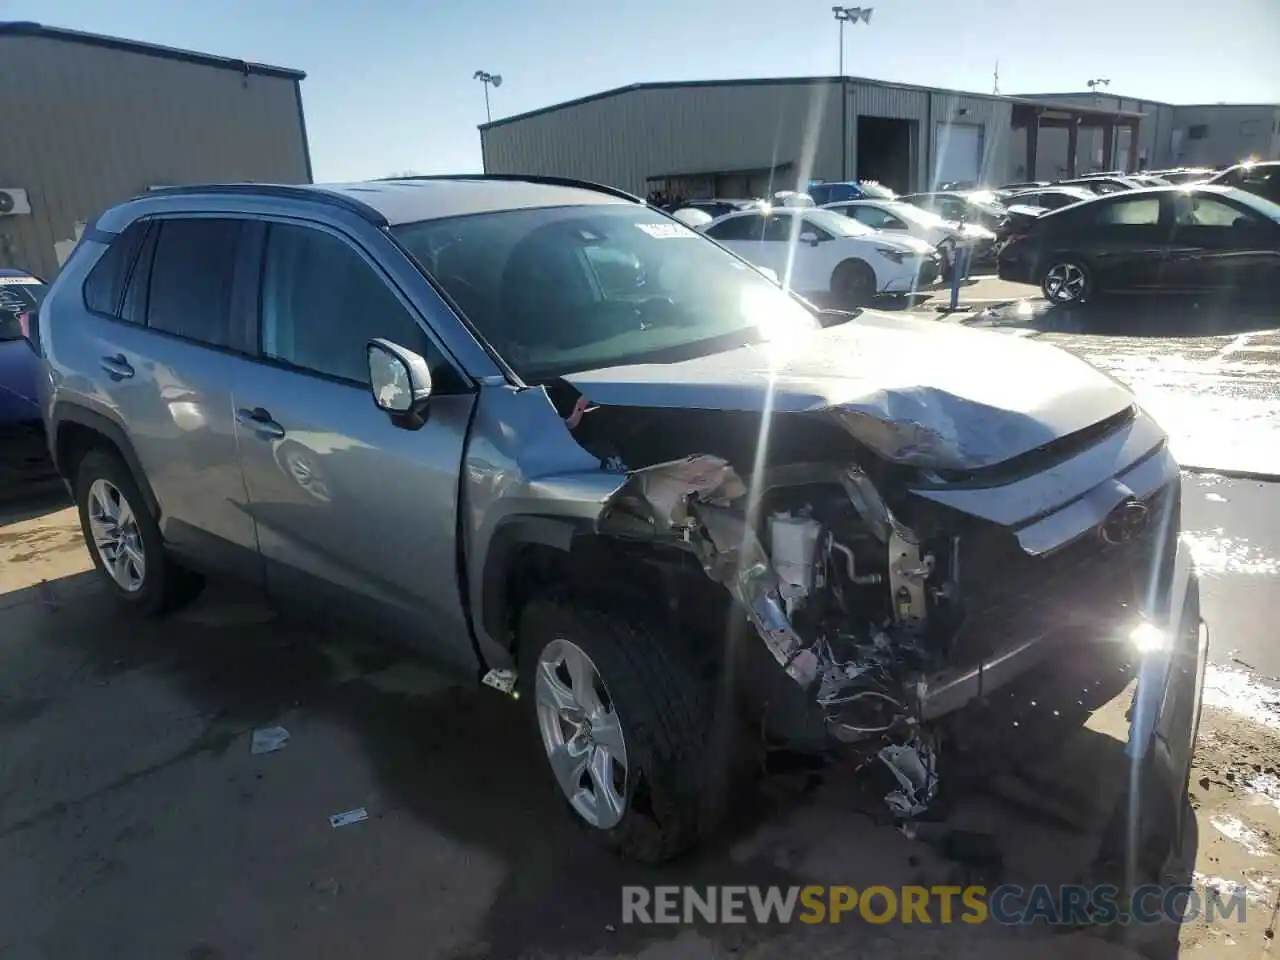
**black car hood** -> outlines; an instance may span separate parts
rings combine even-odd
[[[1121,413],[1135,402],[1129,391],[1107,375],[1058,348],[1006,334],[969,329],[956,325],[867,312],[850,322],[771,344],[748,346],[675,363],[631,365],[580,372],[564,378],[591,401],[605,405],[808,414],[836,419],[851,435],[889,461],[922,467],[972,470],[1006,461]]]

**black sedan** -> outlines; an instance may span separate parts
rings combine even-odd
[[[1001,279],[1039,284],[1046,298],[1056,304],[1078,303],[1103,292],[1234,292],[1245,294],[1280,292],[1280,205],[1238,189],[1199,185],[1145,189],[1105,195],[1089,202],[1052,211],[1037,219],[1025,235],[1013,240],[999,253],[998,270]]]
[[[906,195],[899,199],[935,213],[949,221],[976,224],[998,233],[1005,220],[1007,212],[994,196],[983,192],[970,193],[962,192],[941,191]]]

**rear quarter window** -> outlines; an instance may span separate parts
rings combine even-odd
[[[123,296],[132,269],[147,229],[146,221],[136,221],[113,239],[106,250],[91,269],[85,281],[83,289],[85,306],[92,312],[120,319]]]

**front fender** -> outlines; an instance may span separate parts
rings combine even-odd
[[[537,543],[566,549],[575,532],[593,530],[607,502],[627,480],[627,474],[604,470],[599,459],[577,444],[543,388],[517,388],[504,385],[485,387],[480,392],[463,469],[461,523],[468,596],[481,655],[491,669],[508,668],[513,664],[511,651],[502,634],[507,564],[522,545]]]

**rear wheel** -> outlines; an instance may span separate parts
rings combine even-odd
[[[838,265],[833,273],[831,283],[831,292],[840,305],[862,306],[871,302],[876,292],[876,279],[873,269],[865,261],[854,259],[845,261]]]
[[[708,732],[695,668],[638,619],[553,599],[532,602],[521,617],[521,685],[531,696],[534,719],[554,779],[576,820],[596,839],[627,857],[644,862],[663,861],[692,847],[708,824],[707,765]]]
[[[79,463],[76,473],[75,491],[83,535],[96,569],[102,574],[111,591],[122,603],[147,615],[159,614],[194,596],[199,586],[199,579],[171,563],[165,553],[159,528],[127,466],[117,456],[102,450],[91,450]]]
[[[1057,258],[1052,261],[1042,280],[1042,292],[1051,303],[1065,305],[1082,302],[1088,298],[1092,291],[1092,278],[1088,267],[1080,260],[1073,258]]]

